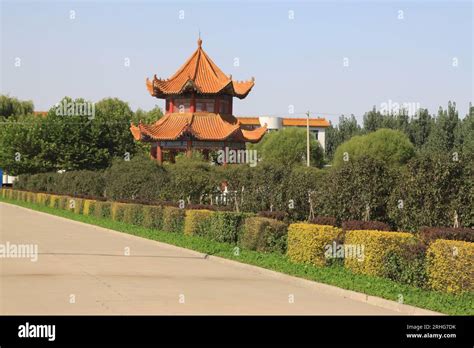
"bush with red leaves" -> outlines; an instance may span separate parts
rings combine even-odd
[[[378,221],[365,221],[353,220],[349,220],[342,223],[342,227],[344,231],[351,230],[371,230],[386,231],[390,231],[391,229],[389,225],[385,223]]]
[[[281,221],[285,221],[288,219],[288,215],[286,212],[282,211],[260,211],[258,214],[258,216],[269,218]]]
[[[335,217],[319,216],[317,216],[312,219],[309,222],[313,224],[323,225],[336,226],[336,227],[338,226],[337,221]]]
[[[455,240],[471,242],[474,242],[474,229],[459,227],[461,228],[445,227],[422,227],[419,232],[420,239],[424,241],[427,244],[437,239]]]

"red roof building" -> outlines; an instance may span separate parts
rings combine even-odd
[[[189,157],[194,149],[202,151],[206,157],[211,150],[236,149],[245,149],[245,142],[259,142],[266,132],[266,125],[252,129],[246,129],[239,120],[233,116],[233,97],[244,99],[249,93],[254,85],[254,78],[247,81],[234,81],[231,75],[225,75],[202,49],[202,40],[199,38],[197,49],[178,71],[168,79],[160,79],[155,76],[152,80],[146,79],[146,86],[150,94],[155,97],[166,100],[165,115],[159,120],[153,124],[145,124],[131,125],[130,130],[136,140],[152,143],[151,155],[161,164],[166,154],[173,163],[176,152],[186,152]]]

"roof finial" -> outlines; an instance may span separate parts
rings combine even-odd
[[[200,34],[200,30],[198,30],[198,39],[197,44],[198,42],[198,47],[201,47],[202,43],[201,35]]]

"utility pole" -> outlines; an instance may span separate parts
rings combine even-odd
[[[309,126],[309,122],[310,112],[309,111],[306,113],[307,117],[307,152],[307,166],[310,167],[310,137]]]

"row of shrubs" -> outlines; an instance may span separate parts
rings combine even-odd
[[[324,219],[311,221],[328,224],[302,223],[295,223],[288,225],[286,222],[254,214],[225,211],[213,211],[205,209],[182,209],[172,206],[160,206],[94,200],[60,195],[3,189],[2,197],[35,203],[55,208],[69,210],[76,213],[114,220],[167,232],[198,236],[220,242],[237,244],[247,249],[265,252],[287,253],[288,258],[293,262],[310,264],[320,267],[339,262],[345,267],[355,273],[388,278],[401,283],[452,293],[473,292],[474,256],[473,229],[438,228],[424,228],[418,233],[397,232],[369,229],[375,227],[382,229],[386,227],[377,222],[351,221],[342,224],[342,228],[329,225],[330,221]],[[438,239],[444,237],[457,240]]]
[[[74,213],[101,218],[108,218],[113,220],[159,230],[172,233],[181,233],[199,236],[219,242],[238,244],[247,249],[268,252],[275,252],[284,253],[286,249],[286,241],[287,223],[259,216],[249,213],[243,213],[228,211],[214,211],[203,209],[182,209],[174,206],[154,205],[145,205],[141,204],[104,201],[60,195],[7,189],[2,189],[2,197],[15,200],[19,200],[74,212]]]
[[[188,204],[223,205],[232,210],[250,212],[272,211],[272,217],[291,222],[309,220],[316,213],[323,216],[334,217],[339,224],[349,220],[370,220],[383,222],[395,230],[414,232],[422,226],[450,226],[456,222],[462,227],[474,227],[474,211],[472,207],[474,192],[472,185],[474,178],[474,158],[465,153],[453,160],[452,154],[419,153],[403,166],[392,166],[379,159],[367,158],[351,159],[340,166],[322,169],[302,166],[286,166],[281,164],[261,162],[255,167],[237,165],[213,166],[203,162],[182,159],[175,164],[159,166],[148,158],[136,155],[129,161],[117,159],[110,168],[103,171],[69,171],[62,173],[21,174],[14,184],[14,188],[30,191],[65,194],[74,196],[83,195],[95,196],[115,201],[130,200],[139,202],[178,201],[183,200]],[[227,182],[228,194],[222,199],[220,187],[223,182]]]
[[[291,261],[312,264],[318,266],[325,266],[339,259],[345,267],[356,273],[388,278],[401,283],[451,293],[474,292],[474,244],[472,240],[473,230],[464,229],[463,233],[451,234],[471,241],[435,239],[436,234],[430,234],[430,229],[426,229],[418,234],[403,232],[393,232],[373,230],[344,230],[338,227],[305,223],[294,223],[289,226],[288,233],[288,255]]]

